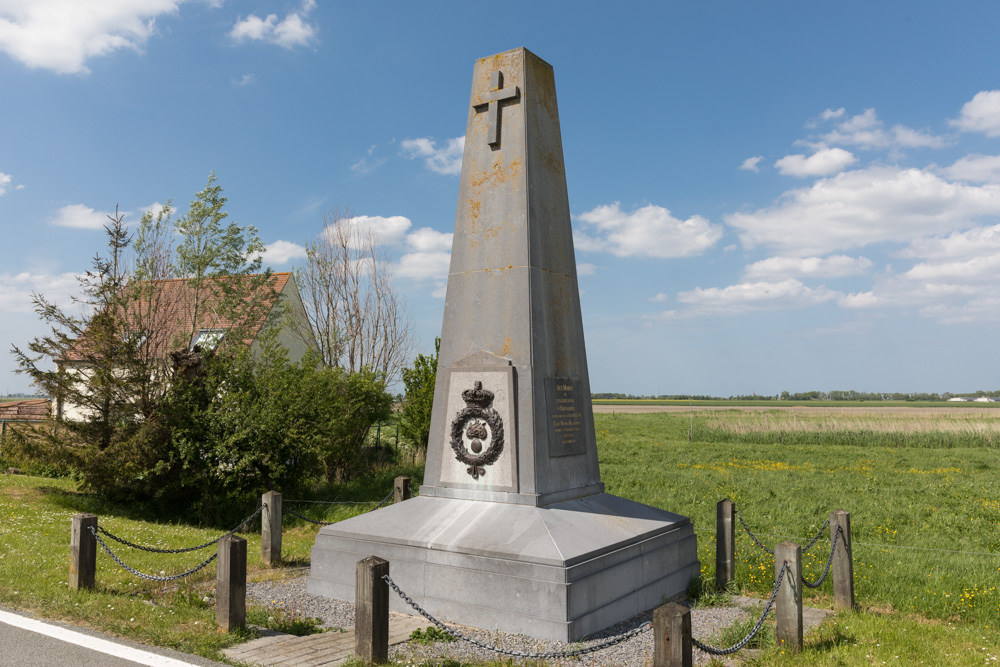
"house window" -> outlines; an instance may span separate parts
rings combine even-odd
[[[193,339],[190,348],[193,350],[195,346],[199,346],[203,349],[207,349],[214,350],[220,343],[225,333],[225,329],[200,329]]]

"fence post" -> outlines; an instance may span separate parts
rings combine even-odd
[[[265,565],[270,567],[281,561],[282,531],[282,498],[281,493],[272,490],[262,495],[263,507],[261,521],[261,550],[262,560]]]
[[[776,638],[778,646],[790,648],[792,652],[798,652],[802,649],[803,637],[801,568],[801,547],[792,541],[785,541],[775,546],[775,578],[779,575],[783,564],[787,563],[785,574],[777,595],[776,606]]]
[[[843,510],[838,510],[831,513],[830,517],[831,541],[837,534],[837,529],[841,530],[834,554],[832,567],[834,594],[834,610],[853,609],[855,601],[854,594],[853,566],[850,521],[850,513]]]
[[[717,540],[716,563],[716,589],[721,592],[725,590],[727,584],[735,579],[735,528],[734,519],[735,505],[731,500],[725,499],[717,503]]]
[[[654,645],[654,660],[653,667],[692,667],[692,636],[690,610],[684,606],[673,602],[664,605],[654,610],[653,619]]]
[[[411,498],[411,493],[410,478],[406,476],[400,476],[395,478],[394,482],[393,503],[398,503],[407,500]]]
[[[355,641],[355,657],[367,664],[382,664],[388,662],[389,610],[389,588],[387,583],[382,577],[389,574],[389,562],[374,555],[358,561],[356,568]]]
[[[69,587],[74,590],[87,589],[93,588],[95,584],[96,566],[96,538],[89,528],[93,527],[96,531],[98,524],[98,517],[92,514],[83,513],[75,515],[72,519],[70,552]]]
[[[218,544],[216,599],[216,623],[223,632],[230,632],[245,625],[246,617],[246,577],[247,541],[243,538],[233,535],[221,539]]]

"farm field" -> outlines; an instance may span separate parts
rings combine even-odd
[[[1000,429],[1000,413],[895,414],[775,411],[766,413],[719,409],[694,413],[694,441],[688,442],[688,414],[595,414],[603,479],[609,492],[691,516],[696,526],[704,580],[713,581],[716,501],[729,497],[752,530],[768,547],[789,538],[805,546],[835,508],[851,511],[856,597],[864,612],[843,615],[807,640],[813,646],[793,664],[964,664],[984,664],[984,658],[1000,656],[1000,483],[1000,449],[994,444]],[[763,598],[773,585],[773,557],[760,550],[737,525],[737,582],[740,588]],[[803,557],[804,575],[812,581],[820,576],[830,547],[828,533]],[[805,589],[805,605],[832,607],[829,583],[817,590]],[[770,653],[762,664],[783,664],[781,653]],[[789,434],[803,436],[794,445]]]

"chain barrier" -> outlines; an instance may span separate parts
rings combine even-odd
[[[787,560],[783,564],[770,597],[761,616],[750,633],[730,648],[724,649],[717,648],[703,643],[696,639],[692,638],[693,645],[702,651],[714,655],[723,656],[732,654],[742,649],[754,638],[761,628],[773,605],[785,574],[787,566]]]
[[[806,546],[802,548],[802,553],[805,554],[820,538],[826,529],[829,525],[829,519],[827,519],[817,533]]]
[[[765,546],[750,530],[738,510],[735,513],[744,530],[756,545],[769,554],[773,556],[775,551]],[[820,538],[829,525],[829,519],[827,519],[816,534],[802,550],[803,554],[807,552]]]
[[[283,511],[295,517],[308,522],[322,526],[331,525],[336,522],[328,522],[309,518],[292,510],[289,508],[284,508]]]
[[[126,546],[147,552],[171,554],[184,553],[199,550],[212,545],[216,544],[221,540],[238,532],[252,521],[257,515],[261,513],[267,504],[264,504],[248,517],[239,525],[227,533],[213,540],[197,546],[177,549],[163,549],[139,545],[126,540],[111,533],[99,525],[97,530],[108,537]]]
[[[830,553],[823,572],[820,578],[814,583],[810,583],[804,576],[800,575],[802,579],[803,584],[810,588],[818,588],[825,580],[829,572],[839,537],[842,529],[838,526],[833,539]]]
[[[738,519],[746,533],[750,536],[754,543],[763,550],[772,556],[774,555],[774,551],[768,548],[758,540],[756,536],[751,532],[738,510],[734,511]]]
[[[337,522],[329,522],[313,519],[296,512],[286,507],[283,511],[295,517],[308,522],[322,526],[331,525]],[[385,506],[394,496],[394,491],[392,491],[374,507],[367,511],[375,511]],[[288,502],[310,502],[330,504],[369,504],[367,503],[349,501],[341,502],[311,501],[297,500],[285,501]]]
[[[652,628],[652,622],[647,622],[627,632],[595,645],[574,650],[539,653],[502,648],[481,642],[447,626],[432,616],[413,600],[393,581],[389,575],[384,575],[383,578],[394,591],[411,607],[427,620],[448,635],[458,640],[464,641],[491,652],[521,658],[540,659],[570,658],[599,651],[621,643]]]
[[[188,571],[175,575],[164,576],[148,575],[133,568],[124,563],[107,545],[100,536],[93,526],[88,527],[100,545],[112,558],[119,565],[126,570],[139,577],[147,580],[163,582],[171,581],[183,578],[195,573],[203,568],[217,558],[217,553],[213,554],[206,560]]]

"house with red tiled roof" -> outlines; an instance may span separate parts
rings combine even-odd
[[[130,300],[125,318],[132,330],[121,334],[134,337],[145,359],[164,368],[176,367],[184,352],[214,350],[229,335],[241,335],[243,343],[254,351],[259,348],[261,332],[272,326],[276,328],[278,342],[287,352],[290,360],[294,362],[302,358],[309,349],[317,349],[304,306],[292,273],[271,273],[269,281],[263,281],[249,299],[255,299],[253,307],[241,309],[244,319],[237,321],[225,310],[221,283],[234,278],[219,278],[207,280],[198,288],[186,279],[159,280],[141,284],[137,295]],[[58,363],[76,373],[85,383],[88,365],[87,334],[86,330]],[[57,404],[57,413],[66,419],[83,418],[81,408],[59,400]]]

